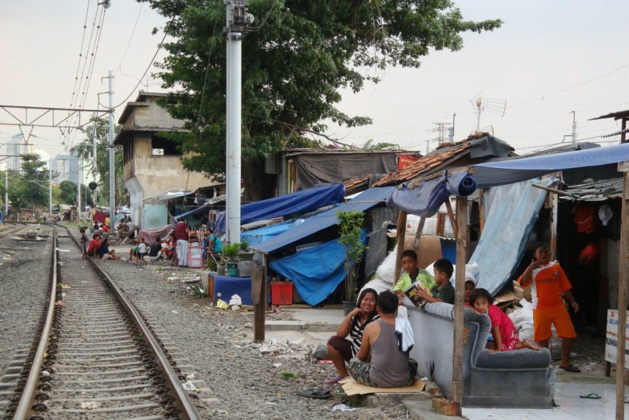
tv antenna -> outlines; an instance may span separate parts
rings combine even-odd
[[[476,132],[479,132],[480,126],[481,114],[484,112],[489,112],[500,117],[503,117],[506,111],[507,103],[507,99],[493,98],[478,97],[471,100],[473,106],[477,117],[477,121]]]

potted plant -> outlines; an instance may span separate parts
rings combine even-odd
[[[345,268],[346,272],[345,283],[345,287],[346,311],[353,309],[356,305],[356,301],[358,288],[359,268],[365,252],[369,248],[364,245],[362,234],[362,228],[364,221],[364,213],[359,211],[339,211],[337,214],[340,236],[339,242],[345,249]]]
[[[222,256],[227,262],[227,269],[228,275],[233,276],[238,276],[238,255],[240,248],[240,243],[226,243],[222,245]]]

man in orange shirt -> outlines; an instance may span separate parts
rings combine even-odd
[[[570,354],[572,347],[572,342],[576,335],[570,316],[563,302],[563,297],[565,297],[576,313],[580,309],[571,292],[571,285],[564,271],[556,261],[550,262],[551,254],[549,244],[541,243],[536,246],[534,261],[527,268],[518,281],[524,288],[532,283],[532,288],[534,328],[534,339],[541,347],[548,347],[551,336],[551,325],[554,325],[558,335],[562,340],[562,356],[559,368],[569,372],[580,372],[579,368],[570,363]]]

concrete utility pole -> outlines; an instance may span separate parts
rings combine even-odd
[[[8,214],[8,169],[9,168],[5,169],[5,188],[4,207],[4,218],[6,218]]]
[[[241,120],[242,46],[243,34],[254,21],[253,15],[247,13],[248,0],[224,0],[227,10],[226,9],[227,59],[226,67],[227,71],[227,139],[226,143],[227,147],[226,170],[227,177],[226,232],[226,242],[231,243],[240,242],[241,206]]]
[[[110,195],[109,199],[110,209],[110,229],[113,228],[115,215],[115,176],[114,147],[113,143],[114,139],[114,119],[113,96],[113,71],[110,70],[108,75],[109,83],[109,143],[109,170],[110,172],[109,177]]]
[[[52,175],[51,166],[51,162],[50,158],[48,162],[49,174],[49,183],[48,181],[49,187],[49,218],[52,218],[52,213],[53,215],[52,208],[53,204],[52,203]]]
[[[572,111],[573,116],[572,135],[572,142],[574,145],[577,141],[577,135],[576,116],[576,112],[574,111]]]
[[[96,132],[97,132],[96,128],[97,120],[96,114],[94,117],[93,128],[92,134],[93,134],[92,142],[93,150],[93,171],[94,181],[96,181],[97,171],[97,151]],[[95,208],[97,204],[97,193],[95,188],[92,193],[93,206],[91,207]]]

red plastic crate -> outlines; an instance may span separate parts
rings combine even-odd
[[[274,283],[271,283],[271,301],[272,305],[292,305],[293,291],[294,286],[292,282],[278,282]]]

